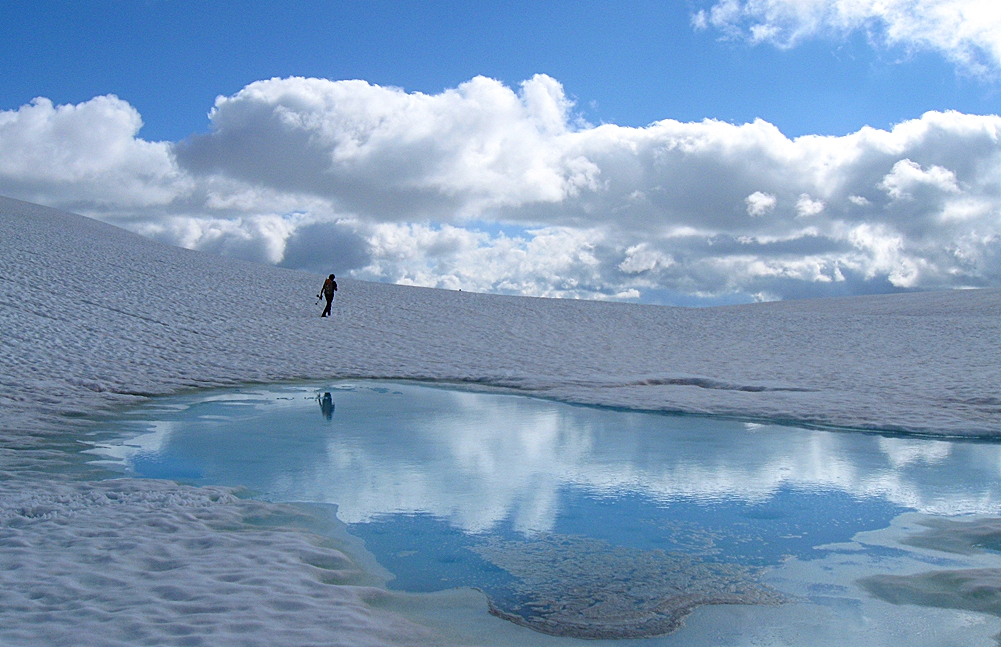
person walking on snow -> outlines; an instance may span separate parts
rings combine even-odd
[[[324,283],[320,294],[326,299],[326,306],[320,318],[329,316],[331,313],[331,308],[337,287],[334,274],[330,274]]]

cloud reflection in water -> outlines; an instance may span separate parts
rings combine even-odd
[[[300,387],[263,388],[199,400],[196,396],[181,398],[188,406],[163,408],[154,422],[147,416],[136,424],[146,430],[125,442],[104,443],[95,451],[140,473],[144,464],[170,453],[200,462],[207,482],[248,486],[274,500],[336,503],[341,520],[358,524],[388,513],[429,513],[467,532],[483,532],[510,518],[514,529],[527,533],[551,532],[559,512],[561,491],[570,486],[601,496],[631,492],[661,500],[766,502],[783,487],[844,492],[859,498],[878,497],[894,504],[932,514],[997,513],[1001,510],[1001,445],[808,430],[706,418],[668,416],[570,406],[543,400],[397,384],[381,386],[363,382],[330,387],[338,411],[329,423],[316,415],[315,393]],[[175,432],[182,421],[188,433]]]

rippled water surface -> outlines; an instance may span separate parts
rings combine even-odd
[[[92,438],[95,461],[128,474],[200,484],[245,486],[263,500],[336,504],[338,517],[392,575],[388,588],[423,594],[469,586],[485,593],[491,615],[532,630],[539,640],[656,638],[641,644],[739,644],[761,640],[787,644],[979,644],[1000,631],[1001,594],[996,608],[967,603],[955,573],[1000,569],[1001,525],[993,522],[1001,507],[1001,445],[900,438],[570,406],[544,400],[395,383],[355,382],[250,388],[166,399],[128,414]],[[975,522],[981,539],[967,539]]]

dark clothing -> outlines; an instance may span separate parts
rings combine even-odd
[[[334,294],[337,290],[337,285],[335,280],[329,278],[325,280],[321,293],[323,296],[329,300],[333,298]]]
[[[324,283],[322,288],[321,293],[326,300],[326,307],[320,317],[326,317],[330,315],[335,292],[337,291],[337,286],[336,281],[330,278],[327,278]]]

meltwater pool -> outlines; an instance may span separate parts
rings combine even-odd
[[[128,475],[198,484],[241,486],[262,500],[336,505],[337,517],[391,575],[386,587],[418,595],[467,587],[481,591],[488,601],[484,612],[554,639],[626,640],[653,637],[646,644],[756,644],[773,639],[774,644],[855,644],[945,644],[999,633],[997,593],[963,593],[978,583],[955,575],[1001,569],[1001,461],[1001,445],[812,430],[698,417],[661,415],[568,405],[541,399],[405,383],[355,381],[304,385],[258,386],[160,399],[110,422],[89,439],[95,462]]]

